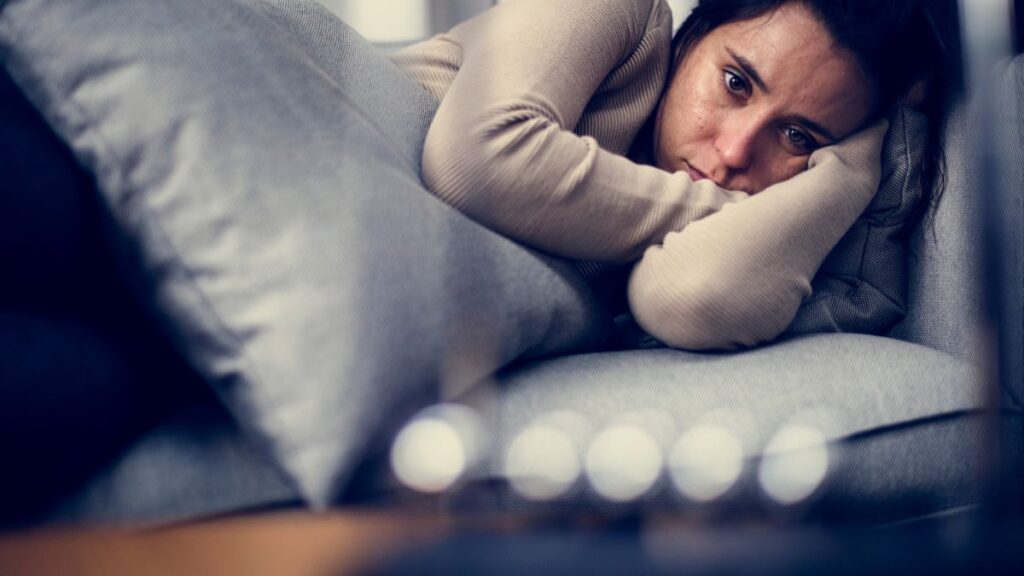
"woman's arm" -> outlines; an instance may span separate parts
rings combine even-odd
[[[811,154],[808,170],[787,181],[775,185],[741,202],[725,206],[721,211],[666,236],[664,244],[650,247],[632,270],[627,291],[630,308],[638,325],[667,345],[687,349],[730,349],[754,345],[774,338],[790,324],[804,298],[811,294],[811,280],[821,263],[870,202],[878,188],[881,175],[881,151],[888,123],[884,120],[836,145],[820,149]]]
[[[425,184],[435,195],[484,225],[521,242],[566,257],[604,262],[629,262],[638,259],[646,248],[663,240],[666,234],[748,196],[718,188],[708,180],[695,183],[686,175],[642,165],[600,147],[594,138],[573,133],[589,101],[608,77],[622,92],[605,95],[600,122],[618,123],[633,136],[657,103],[667,72],[672,18],[664,0],[510,0],[456,27],[443,36],[448,54],[430,86],[444,82],[457,49],[462,61],[445,94],[424,143],[422,174]],[[429,81],[431,66],[420,66],[415,72]]]

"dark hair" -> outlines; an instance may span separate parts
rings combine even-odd
[[[838,45],[851,52],[873,85],[874,98],[868,123],[887,115],[916,85],[923,84],[925,88],[923,100],[914,107],[927,117],[927,133],[921,173],[922,197],[912,212],[906,233],[939,201],[945,185],[945,164],[942,135],[949,102],[962,88],[958,18],[956,0],[701,0],[676,33],[672,41],[672,74],[678,69],[683,57],[695,43],[719,26],[768,14],[789,2],[798,2],[808,8],[828,30]]]

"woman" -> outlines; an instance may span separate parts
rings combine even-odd
[[[423,181],[434,194],[486,226],[526,244],[562,256],[607,264],[630,264],[627,301],[639,326],[668,345],[688,349],[733,348],[766,342],[784,330],[811,289],[810,282],[821,262],[872,199],[880,181],[880,152],[891,108],[921,82],[941,80],[941,43],[930,7],[915,0],[703,0],[672,39],[670,11],[664,0],[510,0],[442,34],[393,55],[392,60],[442,101],[424,143]]]

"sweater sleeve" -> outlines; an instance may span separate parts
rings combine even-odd
[[[655,79],[662,83],[667,70],[671,15],[664,0],[509,0],[457,26],[444,35],[452,53],[461,54],[461,63],[439,106],[424,143],[422,174],[425,185],[435,195],[485,226],[531,246],[565,257],[602,262],[630,262],[639,259],[645,249],[663,240],[667,234],[748,196],[744,193],[724,190],[705,180],[695,183],[684,173],[672,173],[638,163],[600,147],[595,138],[572,133],[587,104],[604,79],[615,72],[623,77],[622,86],[636,86]],[[638,127],[646,118],[633,118]]]
[[[627,299],[637,325],[669,346],[688,349],[731,349],[756,345],[778,336],[791,322],[804,298],[811,294],[811,280],[826,256],[865,209],[878,189],[881,173],[881,150],[888,124],[884,120],[838,144],[815,151],[810,157],[808,170],[677,231],[668,233],[663,244],[650,247],[632,269],[627,288]]]

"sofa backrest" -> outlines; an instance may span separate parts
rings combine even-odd
[[[974,145],[972,108],[962,99],[953,106],[945,134],[946,179],[941,199],[911,233],[906,317],[889,331],[889,336],[939,349],[973,363],[983,363],[981,340],[983,302],[980,282],[981,262],[977,248],[981,243],[982,213],[975,201],[978,192],[972,186],[971,174],[975,173],[978,160]]]
[[[990,197],[987,191],[980,189],[978,176],[982,166],[977,144],[980,138],[977,106],[964,99],[953,106],[945,134],[946,184],[941,200],[910,235],[908,309],[905,318],[890,330],[889,336],[939,349],[972,363],[983,365],[992,346],[986,342],[983,265],[981,249],[985,222],[984,201]],[[1004,104],[999,107],[998,120],[1002,127],[1015,126],[1016,133],[1009,129],[998,146],[1002,165],[1019,170],[1024,152],[1020,128],[1024,95],[1024,56],[1017,56],[1000,77]],[[1020,270],[1007,265],[1004,286],[1016,286],[1016,290],[1006,290],[1008,310],[1020,311],[1022,303]],[[1004,191],[1021,190],[1021,176],[1003,172]],[[1000,213],[1011,221],[1020,222],[1024,212],[1008,204]],[[1018,312],[1015,325],[1020,325],[1022,317]]]
[[[1024,54],[1016,57],[1007,74],[1001,108],[1006,115],[1003,129],[1000,164],[1002,168],[1001,179],[1004,184],[1001,188],[1005,196],[1000,203],[1003,208],[999,213],[1003,216],[1002,229],[1005,235],[1001,256],[1003,273],[1001,314],[1004,320],[1001,330],[1001,338],[1007,352],[1004,356],[1001,368],[1004,381],[1014,383],[1014,389],[1010,391],[1018,405],[1024,406],[1024,232],[1021,227],[1024,217]],[[1018,41],[1024,44],[1024,31],[1020,28],[1024,18],[1024,2],[1018,1]]]

